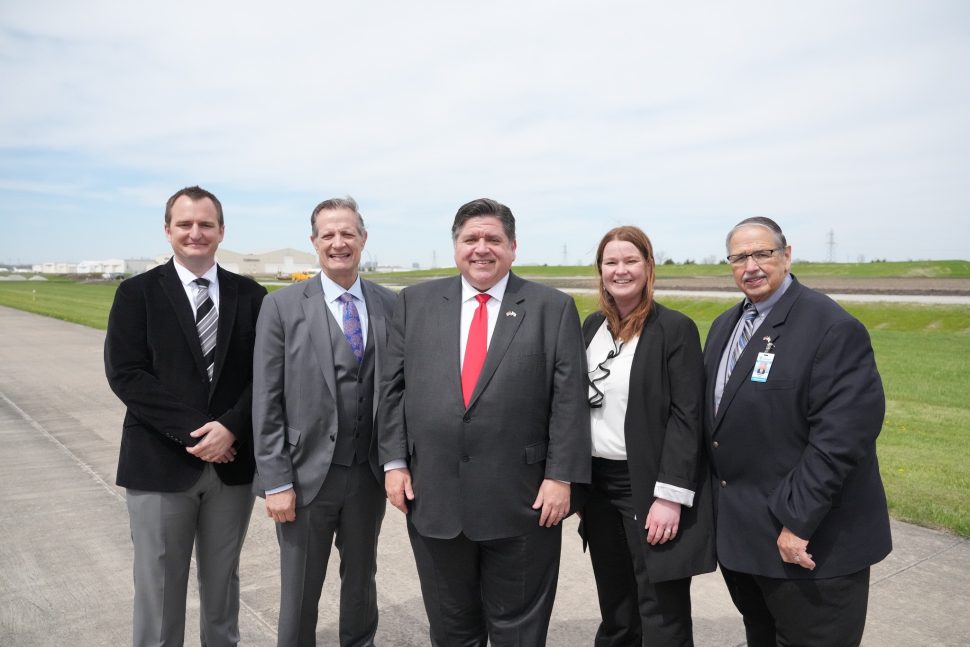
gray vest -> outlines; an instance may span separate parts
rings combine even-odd
[[[343,332],[342,324],[335,319],[328,309],[330,320],[331,341],[334,363],[338,418],[338,431],[332,461],[335,465],[350,466],[367,461],[371,444],[373,424],[374,356],[373,330],[368,331],[363,362],[359,364]]]

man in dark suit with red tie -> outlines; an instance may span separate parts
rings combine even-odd
[[[744,621],[749,646],[795,645],[825,647],[859,644],[864,630],[871,568],[892,550],[887,507],[876,455],[876,442],[884,417],[885,399],[869,336],[864,326],[831,299],[800,284],[790,272],[791,250],[778,224],[765,217],[743,220],[727,234],[727,250],[736,283],[746,298],[717,318],[711,326],[704,352],[706,376],[705,434],[714,477],[717,558],[730,594]]]
[[[403,289],[390,328],[379,415],[379,458],[385,469],[385,486],[392,505],[405,512],[434,646],[544,645],[556,589],[561,543],[561,521],[570,508],[570,482],[588,482],[590,474],[590,436],[586,394],[585,354],[576,307],[571,297],[553,289],[523,280],[510,272],[516,249],[514,218],[509,208],[491,199],[477,199],[459,208],[451,232],[460,275]]]
[[[196,186],[177,191],[166,204],[164,229],[174,252],[170,262],[121,283],[110,312],[104,352],[106,373],[110,387],[126,406],[116,484],[125,487],[134,553],[134,584],[133,644],[139,647],[183,644],[187,584],[192,551],[195,545],[200,597],[201,643],[209,647],[228,647],[238,644],[239,557],[254,502],[251,487],[254,469],[251,418],[252,357],[256,323],[265,289],[251,280],[217,267],[214,257],[225,232],[222,206],[213,194]]]

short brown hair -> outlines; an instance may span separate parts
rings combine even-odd
[[[168,199],[165,210],[165,224],[169,225],[171,221],[171,211],[174,204],[179,197],[186,196],[194,202],[207,198],[211,200],[216,208],[220,228],[224,226],[223,209],[221,203],[215,195],[208,191],[198,186],[191,186],[179,190]]]

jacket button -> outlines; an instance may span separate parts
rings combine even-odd
[[[725,480],[721,480],[720,483],[720,485],[722,488],[726,488],[727,487],[727,483]]]
[[[331,441],[335,441],[335,435],[333,434],[332,433],[329,437]]]
[[[715,450],[716,449],[719,447],[719,443],[717,441],[713,441],[712,446]]]
[[[470,459],[469,456],[465,455],[464,454],[461,458],[462,462],[469,462]]]
[[[463,416],[463,422],[467,423],[471,422],[471,416],[467,414]]]

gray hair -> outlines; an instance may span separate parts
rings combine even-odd
[[[333,198],[325,200],[318,204],[314,209],[311,215],[311,230],[313,238],[317,237],[316,218],[321,211],[328,210],[348,209],[356,215],[358,222],[357,227],[361,235],[364,235],[366,231],[363,219],[359,211],[358,204],[351,196],[348,195],[343,198]]]
[[[489,198],[480,198],[467,203],[461,206],[456,214],[451,231],[453,241],[457,241],[458,234],[468,219],[476,217],[494,217],[500,220],[505,234],[511,243],[515,241],[515,219],[511,211],[507,206]]]
[[[767,229],[772,232],[776,240],[777,247],[783,248],[787,247],[787,241],[779,225],[774,221],[766,217],[751,217],[743,220],[734,226],[727,235],[725,243],[727,252],[730,253],[730,241],[733,236],[739,229],[749,226],[759,226]]]

